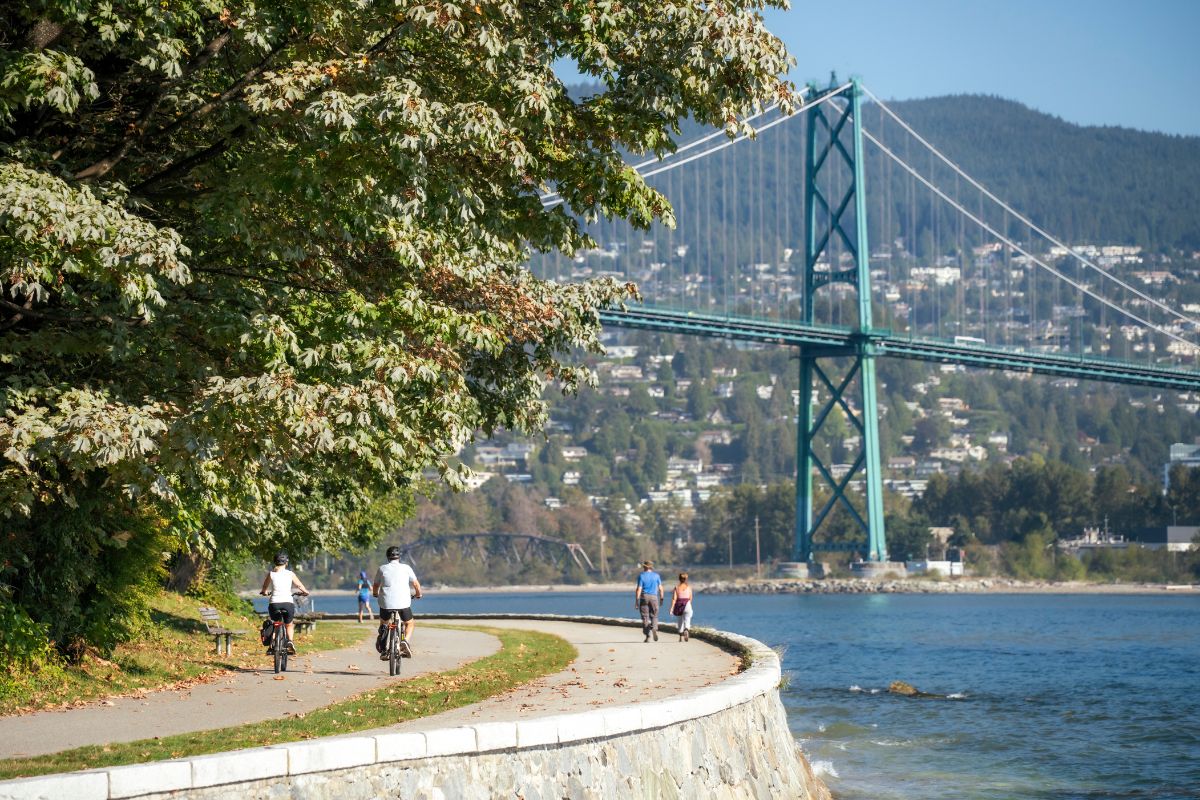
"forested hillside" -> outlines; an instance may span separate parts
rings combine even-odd
[[[891,109],[966,171],[1045,228],[1073,242],[1086,241],[1188,249],[1200,247],[1200,137],[1184,137],[1113,127],[1082,127],[1005,99],[972,94],[888,103]],[[880,111],[867,107],[864,123],[870,128],[879,128]],[[883,117],[882,136],[886,142],[895,132],[895,124]]]

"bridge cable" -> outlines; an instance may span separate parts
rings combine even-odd
[[[654,164],[663,164],[656,169],[641,173],[641,177],[646,178],[676,168],[724,149],[761,133],[837,97],[839,92],[843,91],[852,84],[847,83],[836,88],[796,110],[795,114],[782,116],[760,126],[750,133],[744,133],[699,153],[678,161],[668,161],[664,159],[653,159],[634,167],[639,170],[644,167]],[[539,197],[545,210],[560,204],[564,201],[559,192],[552,192]],[[746,119],[758,117],[779,106],[774,105]],[[723,130],[708,135],[705,139],[711,139],[724,134]]]
[[[1108,306],[1160,334],[1184,344],[1191,348],[1196,348],[1195,344],[1171,331],[1162,328],[1113,302],[1107,298],[1097,294],[1085,285],[1075,282],[1053,267],[1047,264],[1031,252],[1002,234],[983,220],[949,197],[940,189],[897,156],[868,131],[864,129],[863,136],[877,146],[903,169],[961,213],[1010,247],[1019,252],[1046,271],[1103,304]]]
[[[1171,308],[1155,298],[1142,292],[1093,262],[1084,255],[1047,232],[994,194],[942,153],[932,144],[918,133],[867,88],[863,86],[863,91],[882,109],[905,130],[960,175],[996,203],[1050,242],[1066,250],[1080,261],[1144,300],[1159,307],[1171,315],[1200,327],[1200,321],[1187,316]]]

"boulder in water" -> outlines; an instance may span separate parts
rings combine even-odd
[[[904,681],[896,680],[889,685],[889,693],[907,697],[924,698],[941,698],[946,696],[937,694],[925,692]]]

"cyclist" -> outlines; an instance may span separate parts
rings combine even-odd
[[[415,573],[410,566],[400,561],[400,547],[390,546],[386,553],[389,562],[379,567],[373,583],[373,595],[378,598],[380,623],[376,646],[382,660],[386,660],[388,655],[385,651],[388,625],[393,611],[398,612],[404,624],[404,633],[400,646],[400,652],[403,657],[411,657],[410,642],[413,634],[414,622],[411,607],[411,600],[422,596],[421,587]]]
[[[263,582],[260,594],[269,596],[268,615],[272,620],[282,619],[286,628],[287,650],[290,655],[296,655],[293,640],[295,605],[293,598],[294,591],[307,595],[308,591],[295,573],[287,568],[289,560],[287,553],[279,552],[274,559],[274,567],[266,576]]]

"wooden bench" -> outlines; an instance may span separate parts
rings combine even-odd
[[[296,635],[303,633],[314,631],[317,620],[321,618],[323,614],[315,612],[314,604],[310,595],[302,598],[297,602],[296,612],[293,619]]]
[[[246,634],[248,631],[228,629],[221,625],[217,609],[210,607],[200,606],[199,612],[209,635],[213,635],[217,654],[222,654],[222,637],[224,637],[224,655],[231,655],[231,643],[232,637]]]

